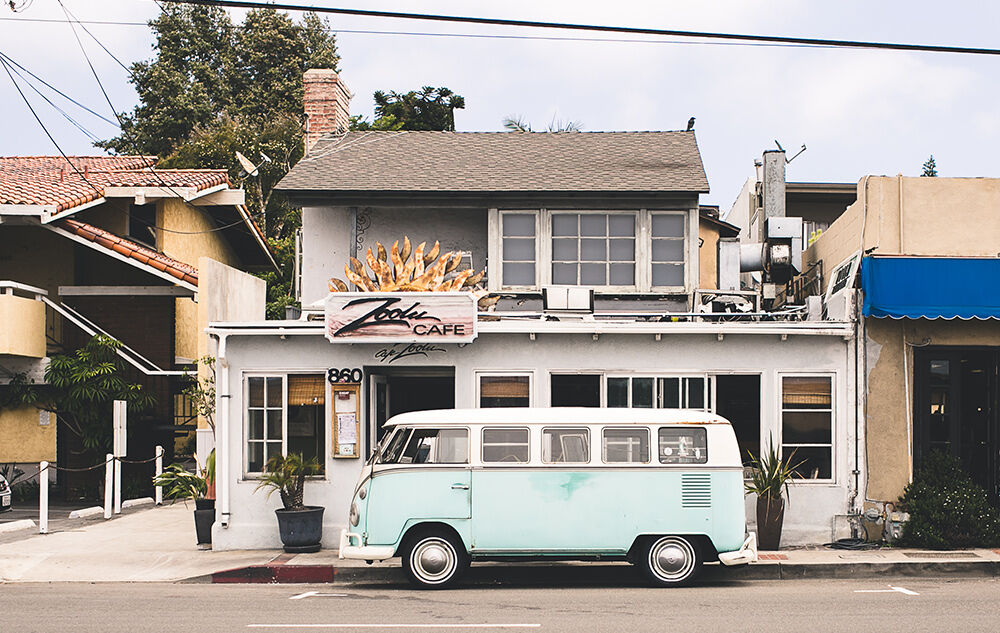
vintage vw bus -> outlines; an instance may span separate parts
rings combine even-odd
[[[431,588],[453,585],[473,560],[531,558],[627,560],[639,567],[652,584],[664,587],[691,582],[705,560],[736,566],[756,560],[756,538],[746,532],[742,467],[734,430],[724,418],[706,412],[658,409],[540,408],[486,409],[411,412],[391,418],[386,436],[362,472],[350,509],[349,526],[340,536],[340,557],[372,561],[400,557],[407,576],[416,585]]]

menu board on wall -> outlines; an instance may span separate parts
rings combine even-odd
[[[333,441],[333,458],[360,458],[359,444],[360,436],[360,384],[332,384],[331,389],[333,406],[331,408],[332,413]]]

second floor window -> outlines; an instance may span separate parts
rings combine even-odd
[[[489,281],[493,290],[535,290],[546,285],[571,285],[586,286],[607,292],[652,292],[687,293],[693,273],[689,269],[689,212],[684,210],[588,211],[543,210],[537,211],[497,211],[491,241],[499,245],[492,255],[498,260],[490,268],[500,272]]]

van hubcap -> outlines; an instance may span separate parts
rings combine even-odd
[[[685,539],[677,537],[663,537],[654,543],[650,549],[648,561],[651,571],[658,577],[666,581],[677,582],[686,578],[695,570],[696,556],[692,545]]]
[[[429,583],[442,582],[453,574],[457,566],[457,555],[450,543],[438,537],[433,537],[420,541],[414,548],[410,556],[411,567],[415,574],[422,580]]]

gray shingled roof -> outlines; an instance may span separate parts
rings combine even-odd
[[[277,186],[282,191],[481,192],[708,192],[708,183],[693,132],[595,132],[561,133],[383,131],[375,132],[352,132],[340,137],[320,140],[307,157],[300,161]]]

